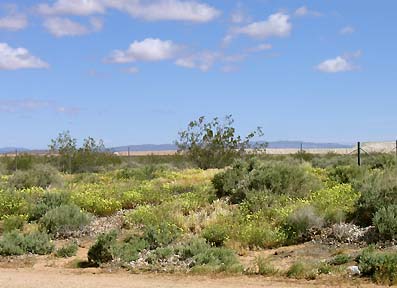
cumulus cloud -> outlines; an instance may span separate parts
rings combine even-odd
[[[175,64],[182,67],[187,68],[193,69],[195,68],[200,70],[204,72],[208,71],[214,64],[221,55],[219,53],[210,51],[205,51],[203,52],[197,53],[184,57],[182,57],[176,60]]]
[[[81,16],[105,13],[108,8],[116,9],[127,13],[136,18],[152,21],[167,20],[173,20],[197,22],[207,22],[212,20],[220,15],[220,11],[206,4],[195,1],[169,0],[155,0],[151,1],[133,0],[57,0],[53,5],[39,4],[37,7],[38,12],[45,15],[79,15]]]
[[[255,38],[262,39],[272,37],[285,37],[289,35],[292,29],[292,25],[289,21],[290,16],[284,13],[280,12],[270,15],[267,20],[258,22],[254,22],[248,25],[235,29],[233,32],[234,35],[243,34]]]
[[[79,113],[80,109],[75,107],[60,106],[56,103],[52,101],[39,100],[35,99],[25,99],[19,100],[9,99],[0,100],[0,111],[3,112],[10,113],[31,112],[35,111],[48,110],[63,114],[74,114]]]
[[[129,46],[127,50],[117,50],[113,51],[107,61],[113,63],[127,63],[139,61],[160,61],[174,58],[182,48],[182,46],[178,45],[173,42],[169,40],[164,41],[159,39],[147,38],[142,41],[135,41]]]
[[[330,73],[334,73],[352,71],[357,69],[358,67],[353,63],[353,59],[361,56],[361,51],[355,51],[357,52],[350,53],[346,53],[346,54],[342,56],[338,56],[335,58],[326,60],[316,66],[316,69],[321,72]]]
[[[295,9],[294,15],[298,17],[309,16],[315,16],[317,17],[322,16],[322,13],[318,12],[319,11],[310,10],[305,6],[301,6],[303,7],[299,7],[296,11]]]
[[[49,66],[48,64],[39,58],[32,55],[30,53],[27,49],[23,48],[13,48],[6,43],[0,43],[0,70],[12,70],[32,68],[48,68]]]
[[[12,14],[2,17],[0,17],[0,29],[3,29],[11,31],[15,31],[23,29],[28,25],[28,21],[26,16],[22,14]]]
[[[263,43],[261,44],[260,44],[254,47],[248,49],[249,52],[259,52],[272,49],[272,45],[267,43]]]
[[[339,33],[342,35],[349,35],[354,33],[355,32],[355,28],[351,26],[347,26],[343,27],[342,29],[340,29]]]
[[[38,12],[44,15],[75,15],[84,16],[101,13],[105,13],[106,7],[104,1],[100,0],[57,0],[53,5],[45,4],[47,3],[39,4],[37,7]]]
[[[47,31],[56,37],[75,36],[85,35],[89,33],[98,31],[102,29],[103,24],[101,20],[96,18],[91,18],[90,23],[91,27],[88,27],[67,18],[55,17],[51,17],[44,21],[43,25]]]

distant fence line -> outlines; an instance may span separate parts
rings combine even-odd
[[[311,154],[326,154],[330,153],[342,155],[366,153],[396,153],[397,156],[397,141],[389,141],[385,142],[357,142],[357,144],[349,148],[305,148],[303,143],[300,148],[266,148],[264,151],[265,154],[276,155],[284,155],[301,153],[303,152]],[[177,153],[177,150],[148,151],[133,151],[123,151],[113,152],[113,154],[120,156],[142,156],[155,155],[160,156],[173,155]],[[56,154],[45,151],[36,152],[32,151],[12,151],[14,152],[0,154],[0,158],[2,156],[14,157],[20,154],[28,154],[40,156],[56,156]]]

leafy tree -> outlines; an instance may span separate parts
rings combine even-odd
[[[51,144],[49,145],[50,151],[54,153],[59,154],[59,161],[60,169],[65,172],[67,168],[70,173],[72,172],[72,159],[77,151],[77,140],[71,137],[70,131],[65,131],[58,134],[57,138],[51,140]]]
[[[203,115],[197,120],[190,122],[186,130],[179,132],[179,139],[175,142],[178,147],[178,151],[185,154],[192,161],[202,169],[217,168],[221,168],[231,164],[234,159],[241,157],[247,152],[247,149],[252,148],[250,141],[256,136],[264,136],[260,127],[250,133],[244,138],[236,134],[236,130],[233,126],[234,122],[232,115],[228,115],[222,120],[217,117],[208,123]]]

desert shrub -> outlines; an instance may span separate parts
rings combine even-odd
[[[88,255],[88,261],[97,265],[103,264],[112,261],[114,258],[113,251],[113,247],[116,243],[117,238],[117,234],[115,231],[111,231],[111,232],[99,235],[94,244],[89,248]]]
[[[26,251],[30,253],[42,255],[49,254],[54,250],[54,244],[52,243],[49,235],[45,233],[38,232],[34,232],[25,236],[25,239]]]
[[[392,170],[375,170],[368,174],[362,182],[357,188],[361,195],[357,205],[357,210],[355,214],[355,218],[358,223],[365,226],[371,225],[373,217],[378,210],[389,205],[397,205],[397,184],[395,170],[391,169]]]
[[[143,228],[143,237],[148,244],[151,249],[155,249],[158,247],[163,247],[171,243],[179,237],[181,233],[181,229],[174,224],[165,222],[154,225],[148,225]]]
[[[364,250],[359,257],[359,268],[362,274],[362,275],[371,277],[374,281],[381,284],[392,285],[397,284],[397,253],[393,252],[388,252],[380,253],[382,252],[377,252],[371,247]]]
[[[351,261],[352,259],[353,258],[349,255],[345,254],[339,254],[329,261],[330,266],[331,265],[342,265],[347,263]]]
[[[213,183],[218,197],[229,196],[231,203],[239,203],[243,201],[251,191],[267,191],[272,194],[279,195],[288,195],[292,197],[305,197],[312,191],[318,190],[322,187],[322,183],[315,175],[311,173],[302,165],[294,163],[287,163],[275,161],[264,162],[254,158],[246,161],[237,161],[231,168],[214,176]]]
[[[90,217],[85,213],[80,210],[80,208],[74,205],[63,205],[49,211],[41,218],[39,222],[42,229],[48,233],[57,237],[61,237],[69,235],[71,232],[80,230],[89,223]]]
[[[6,218],[11,215],[23,215],[27,213],[28,209],[28,203],[23,196],[23,195],[20,191],[16,191],[13,189],[1,189],[0,187],[0,219],[2,219]]]
[[[355,182],[356,181],[360,181],[365,174],[365,168],[360,167],[356,165],[338,165],[339,166],[337,166],[327,169],[329,178],[337,183],[344,184],[351,184]]]
[[[341,155],[333,153],[328,153],[324,155],[315,155],[311,161],[311,162],[314,167],[325,168],[331,168],[339,166],[343,166],[356,165],[357,160],[356,159],[355,155]]]
[[[152,180],[156,177],[156,173],[162,169],[162,167],[157,165],[144,165],[144,166],[137,168],[126,168],[119,170],[116,174],[116,178],[125,180],[132,179],[140,181],[148,180]]]
[[[25,216],[17,215],[10,215],[10,216],[4,219],[3,226],[3,231],[6,232],[10,232],[13,230],[21,230],[23,227],[26,221],[26,217]]]
[[[28,253],[37,254],[42,255],[49,254],[54,250],[54,246],[50,239],[49,235],[44,233],[36,232],[26,235],[24,235],[19,232],[15,230],[4,234],[0,241],[0,255],[6,256],[13,255],[20,255]]]
[[[365,157],[363,160],[364,164],[372,169],[387,169],[395,167],[396,163],[396,156],[391,153],[372,153],[368,155],[365,155]]]
[[[137,237],[131,236],[125,239],[120,243],[115,243],[112,247],[112,254],[114,255],[114,259],[119,259],[121,262],[128,263],[132,261],[136,261],[139,257],[139,253],[143,250],[147,248],[148,248],[148,243],[143,239]]]
[[[310,197],[310,201],[312,205],[316,208],[318,214],[322,215],[328,223],[337,223],[341,222],[345,219],[347,215],[354,213],[356,209],[356,205],[360,197],[360,193],[354,191],[350,184],[338,184],[333,187],[322,189],[312,193]]]
[[[70,194],[65,192],[55,192],[45,191],[43,195],[40,196],[35,199],[30,199],[29,204],[29,213],[28,211],[30,221],[34,221],[39,220],[43,216],[50,210],[54,208],[58,207],[62,205],[70,204]]]
[[[222,246],[223,246],[226,240],[228,240],[229,236],[229,228],[223,224],[221,223],[213,223],[204,228],[202,232],[202,237],[210,244],[217,247]]]
[[[55,255],[58,257],[65,258],[75,256],[78,250],[78,246],[76,242],[74,241],[70,241],[72,242],[68,243],[56,250]]]
[[[317,213],[313,207],[307,205],[302,207],[299,207],[288,216],[286,220],[285,227],[288,236],[290,240],[295,241],[303,241],[307,240],[307,234],[311,228],[315,228],[320,229],[324,224],[324,219],[320,216]]]
[[[297,261],[290,266],[286,273],[286,276],[290,278],[301,279],[313,280],[317,277],[318,273],[317,269],[313,267],[313,265],[299,261]]]
[[[262,137],[262,132],[260,128],[250,133],[244,138],[236,134],[236,130],[233,126],[234,121],[231,115],[227,115],[223,121],[217,117],[208,123],[203,115],[197,120],[190,122],[186,130],[179,132],[179,140],[175,141],[178,147],[178,151],[182,153],[200,168],[204,169],[215,168],[222,168],[231,164],[234,159],[239,158],[246,154],[246,149],[251,147],[250,140],[257,135]]]
[[[255,273],[264,276],[270,276],[275,274],[278,272],[276,268],[266,259],[262,256],[258,256],[254,258],[255,270],[254,274]]]
[[[120,194],[116,189],[117,187],[101,184],[84,184],[78,186],[74,188],[71,195],[71,199],[73,203],[87,211],[96,215],[103,216],[111,215],[122,208],[122,203],[120,199]]]
[[[229,232],[231,233],[230,239],[237,241],[243,246],[247,247],[251,249],[262,248],[271,248],[278,247],[286,241],[286,236],[284,232],[279,227],[275,227],[268,223],[263,219],[256,219],[258,220],[245,221],[238,223],[233,226],[233,231]]]
[[[189,242],[182,246],[176,247],[175,251],[181,258],[183,260],[191,259],[191,267],[194,271],[221,272],[225,271],[228,272],[242,272],[243,268],[239,262],[235,254],[232,250],[222,247],[213,247],[207,243],[204,239],[196,238],[192,238]]]
[[[4,256],[17,255],[22,255],[26,252],[25,239],[23,235],[19,232],[15,230],[8,233],[3,234],[2,238],[0,240],[0,255]]]
[[[61,179],[59,173],[53,166],[46,164],[35,164],[31,170],[21,171],[22,170],[17,171],[10,177],[8,182],[11,187],[15,187],[17,189],[22,189],[34,187],[39,187],[46,188],[52,185],[61,183]]]
[[[381,208],[381,209],[377,211],[373,219],[373,223],[380,234],[383,238],[391,240],[397,238],[397,205],[389,205],[389,206]]]

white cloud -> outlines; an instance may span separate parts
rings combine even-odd
[[[111,8],[125,12],[136,18],[152,21],[165,20],[175,20],[197,22],[208,22],[214,19],[220,15],[220,11],[206,4],[195,1],[167,0],[155,0],[151,1],[133,0],[57,0],[53,5],[43,4],[39,4],[37,8],[40,14],[49,15],[89,15],[105,13],[106,9]]]
[[[289,21],[290,16],[281,12],[274,14],[270,15],[266,21],[255,22],[243,27],[238,28],[234,30],[234,34],[243,34],[251,37],[265,39],[263,38],[276,37],[285,37],[289,35],[292,29],[292,25]]]
[[[130,67],[126,69],[125,68],[125,72],[129,74],[135,74],[139,72],[139,68],[137,67]]]
[[[43,25],[48,32],[57,37],[74,36],[78,36],[100,31],[103,26],[103,21],[98,18],[90,18],[90,27],[81,24],[77,22],[71,20],[67,18],[57,17],[51,17],[44,21]]]
[[[355,28],[351,26],[346,26],[344,27],[338,32],[342,35],[346,35],[353,34],[355,32]]]
[[[250,52],[259,52],[272,49],[272,45],[267,43],[264,43],[260,44],[256,46],[249,49],[247,50]]]
[[[1,18],[0,19],[0,29],[10,30],[11,31],[15,31],[23,29],[28,25],[28,21],[26,16],[21,14],[13,14],[11,15],[5,16]]]
[[[174,58],[183,47],[176,44],[169,40],[165,41],[158,39],[151,38],[147,38],[140,42],[135,41],[131,44],[127,50],[117,50],[113,51],[111,55],[107,60],[113,63],[128,63],[138,61],[160,61]]]
[[[338,56],[335,58],[326,60],[315,67],[319,71],[327,73],[334,73],[352,71],[357,69],[358,68],[352,61],[353,58],[357,58],[361,56],[361,52],[359,49],[358,51],[351,53],[346,53],[346,54],[342,56]]]
[[[162,0],[148,1],[146,2],[137,0],[131,1],[124,1],[116,0],[116,2],[122,2],[120,9],[125,11],[134,17],[146,20],[154,21],[163,20],[175,20],[197,22],[208,22],[214,19],[220,15],[220,12],[216,9],[206,4],[194,1],[168,0]],[[110,2],[115,2],[114,0]]]
[[[78,23],[66,18],[54,17],[55,18],[50,18],[45,20],[43,24],[47,31],[53,35],[57,37],[72,36],[77,36],[87,34],[89,33],[89,29],[79,23]]]
[[[85,16],[95,14],[100,14],[105,12],[106,8],[104,1],[100,0],[58,0],[52,5],[44,4],[39,4],[37,7],[38,12],[45,15],[74,15]]]
[[[319,11],[310,10],[305,6],[301,6],[303,7],[299,7],[294,13],[294,15],[299,17],[308,16],[315,16],[317,17],[322,16],[322,13],[318,12]]]
[[[30,54],[28,50],[24,48],[14,48],[10,47],[7,43],[0,43],[0,70],[12,70],[32,68],[47,68],[50,66],[46,62]]]
[[[194,54],[184,57],[182,57],[176,60],[175,64],[178,66],[184,67],[185,68],[198,69],[204,72],[208,71],[214,64],[220,56],[220,54],[216,52],[206,51]]]
[[[0,111],[2,112],[11,113],[30,112],[44,110],[49,110],[53,111],[57,113],[66,114],[75,114],[79,113],[80,109],[75,107],[60,106],[56,103],[52,101],[39,100],[35,99],[24,99],[20,100],[8,99],[0,100]]]

